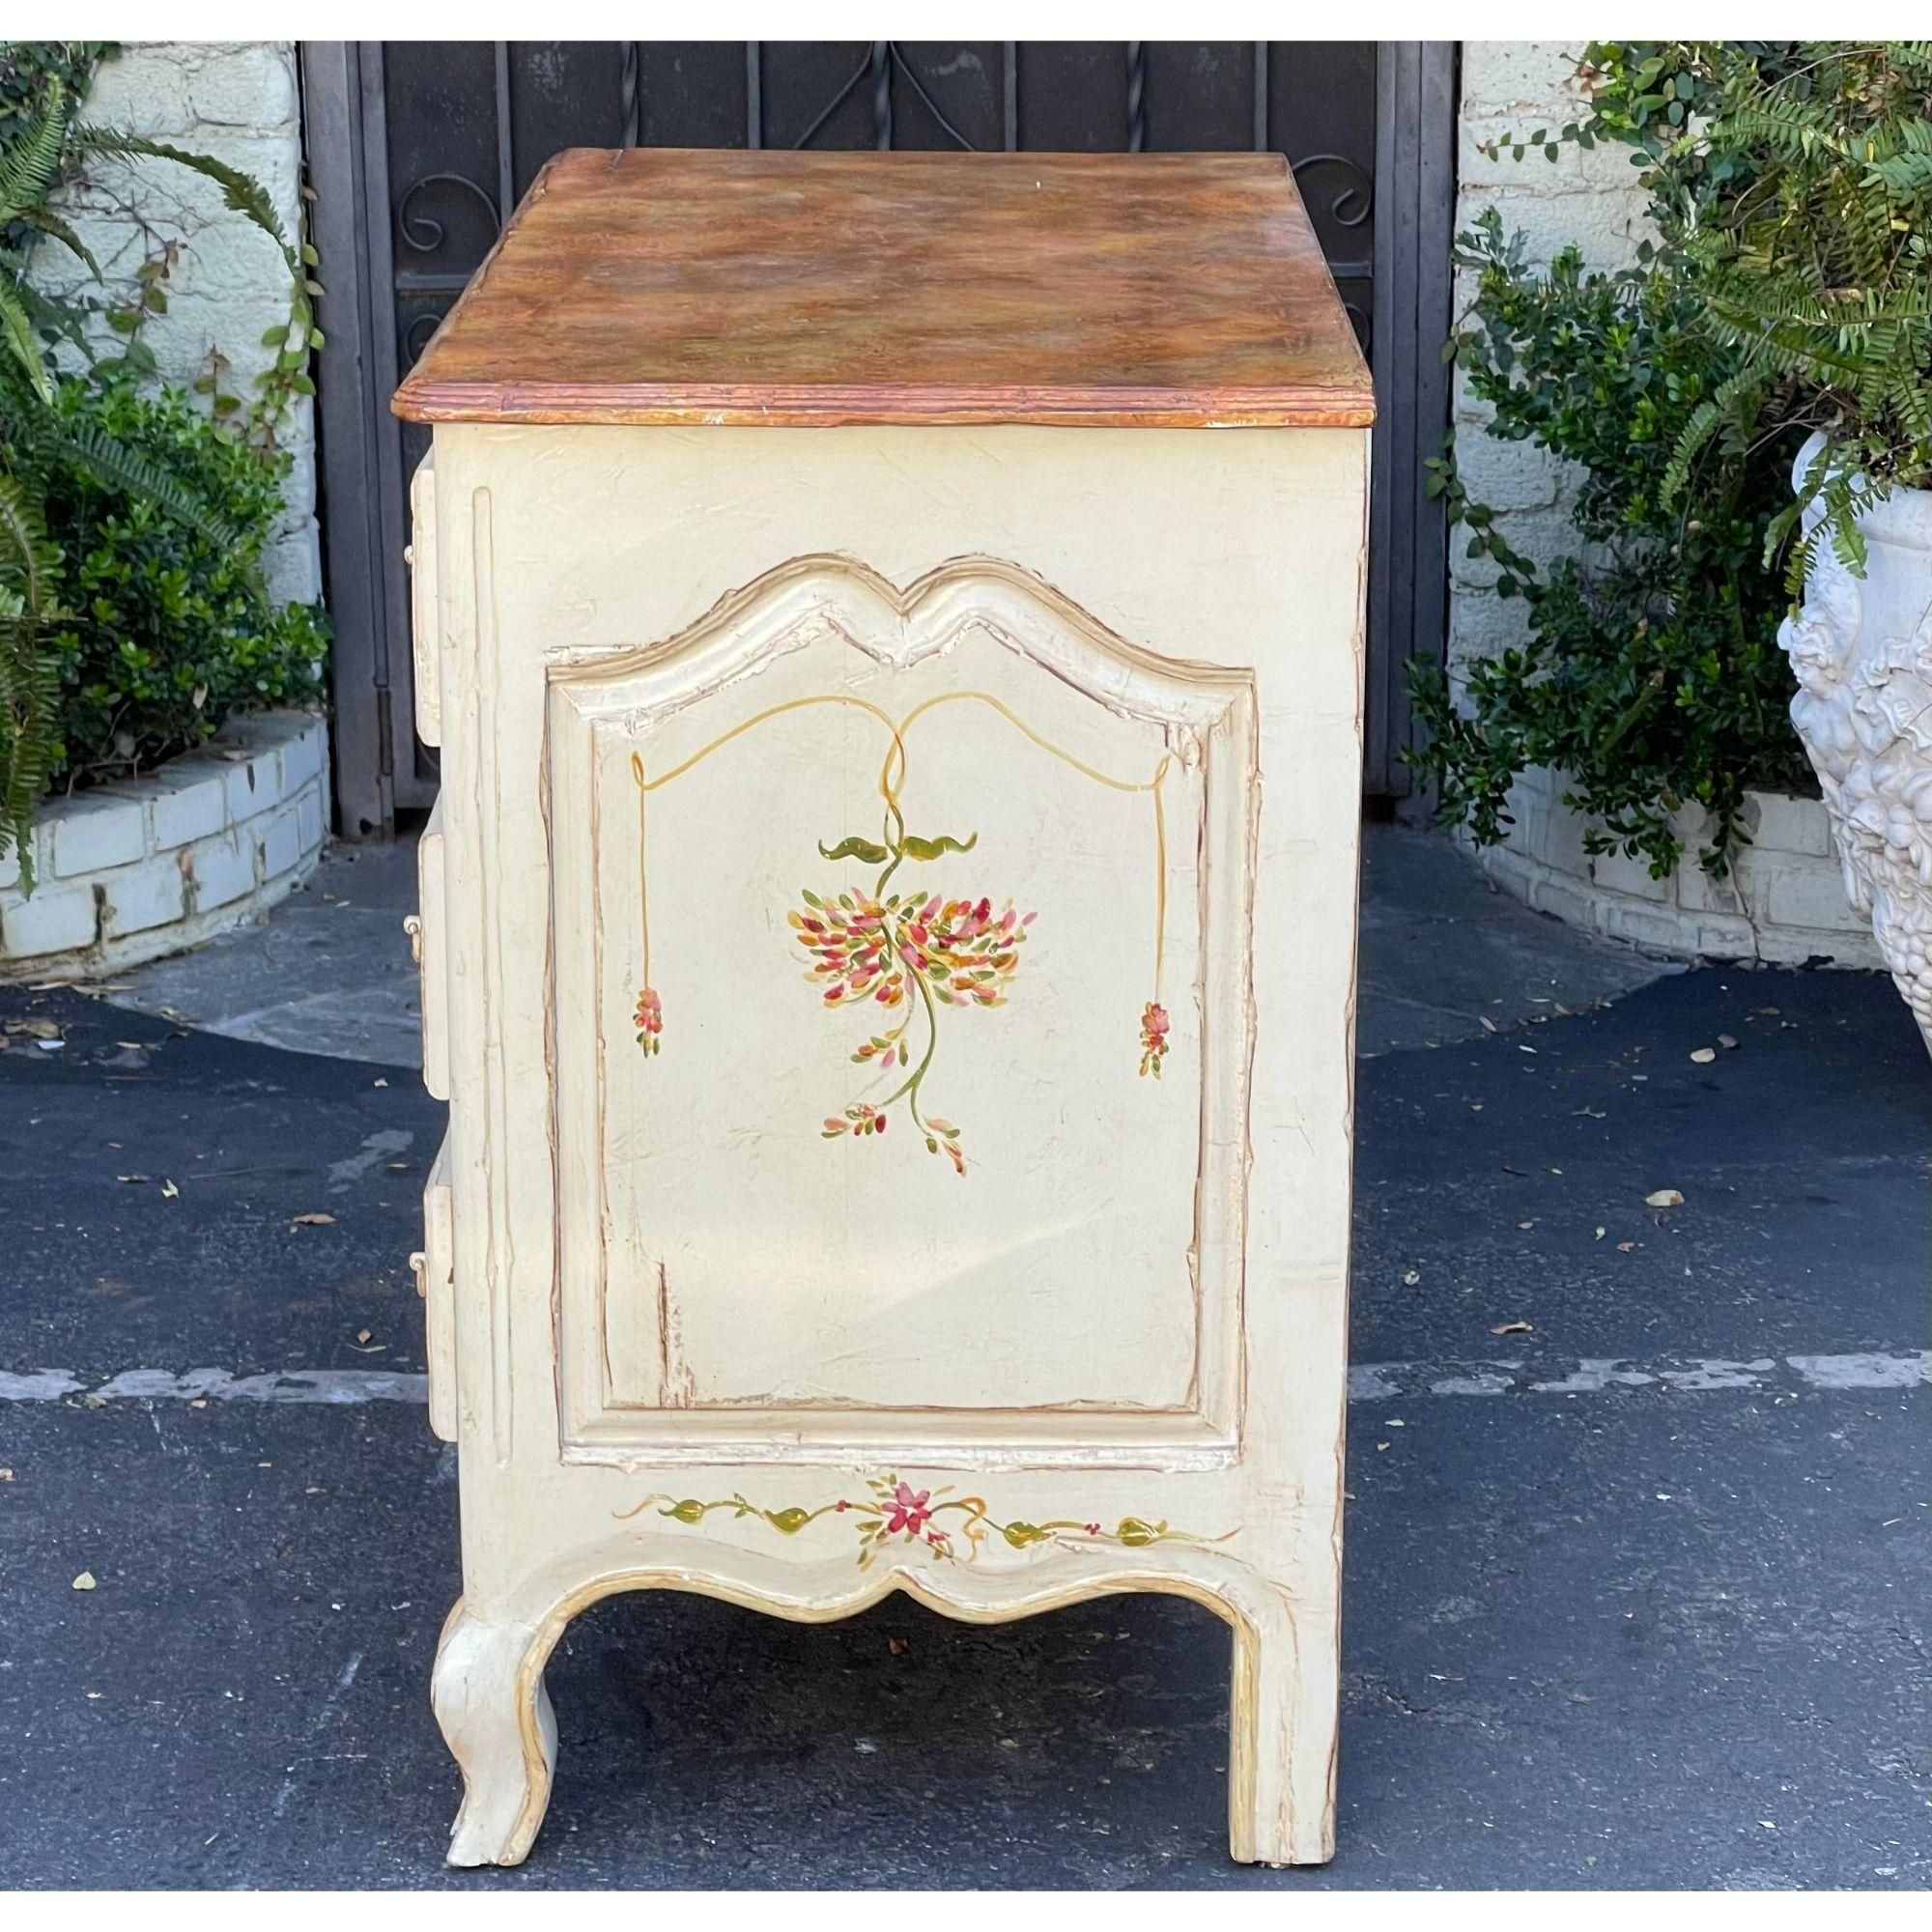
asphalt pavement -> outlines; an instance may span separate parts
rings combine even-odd
[[[1236,1868],[1224,1853],[1228,1634],[1190,1603],[1137,1597],[990,1628],[956,1625],[896,1599],[838,1626],[798,1627],[694,1597],[611,1599],[574,1624],[550,1666],[561,1748],[549,1822],[519,1871],[449,1874],[439,1861],[459,1786],[426,1706],[437,1629],[457,1588],[455,1457],[425,1427],[419,1308],[406,1264],[443,1114],[405,1065],[366,1057],[404,1030],[384,1021],[347,1040],[361,968],[318,891],[267,937],[314,928],[244,1014],[190,1010],[239,969],[174,967],[173,993],[0,992],[0,1887],[268,1887],[1924,1888],[1928,1880],[1928,1081],[1925,1055],[1889,982],[1871,975],[1708,968],[1682,973],[1583,942],[1469,887],[1461,862],[1384,838],[1365,922],[1338,1858],[1322,1870]]]

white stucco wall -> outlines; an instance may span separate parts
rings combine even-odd
[[[90,161],[86,179],[64,189],[59,206],[99,259],[110,297],[126,294],[144,260],[171,241],[182,245],[167,284],[168,311],[148,321],[143,334],[166,379],[188,386],[203,371],[213,347],[232,364],[230,388],[246,402],[275,353],[260,341],[269,327],[289,317],[288,276],[271,241],[251,223],[224,208],[217,185],[163,159]],[[84,112],[89,122],[208,154],[250,173],[266,186],[289,236],[297,234],[301,146],[295,42],[158,43],[125,43],[120,56],[99,66]],[[313,405],[298,397],[278,436],[295,460],[285,486],[286,508],[264,562],[271,588],[279,598],[308,602],[320,597]],[[37,250],[33,274],[43,286],[76,290],[91,280],[67,250],[46,242]]]
[[[1630,261],[1642,229],[1645,199],[1624,148],[1564,149],[1555,164],[1531,151],[1519,162],[1504,154],[1491,160],[1480,145],[1501,134],[1558,128],[1582,117],[1586,105],[1576,85],[1577,41],[1465,42],[1463,52],[1457,229],[1464,232],[1487,206],[1500,210],[1505,233],[1523,232],[1530,261],[1545,264],[1567,242],[1576,241],[1592,267],[1615,267]],[[1456,456],[1469,496],[1510,515],[1504,533],[1513,546],[1541,561],[1574,552],[1577,538],[1570,521],[1573,468],[1527,442],[1501,442],[1481,433],[1490,410],[1472,398],[1459,371],[1455,400]],[[1465,557],[1466,532],[1451,532],[1450,668],[1522,640],[1526,614],[1521,601],[1502,601],[1492,593],[1493,565]],[[1456,310],[1461,314],[1473,295],[1474,274],[1458,271]]]

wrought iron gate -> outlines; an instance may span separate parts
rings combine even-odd
[[[304,127],[323,279],[320,399],[327,587],[336,630],[333,682],[339,828],[348,838],[381,836],[435,792],[433,755],[414,739],[408,634],[407,484],[427,434],[387,414],[388,397],[494,241],[502,220],[549,156],[566,146],[971,148],[1047,151],[1279,149],[1288,155],[1345,302],[1372,357],[1382,414],[1376,434],[1366,791],[1396,798],[1410,788],[1398,755],[1409,733],[1400,666],[1413,650],[1440,656],[1445,604],[1443,526],[1420,490],[1422,457],[1435,452],[1448,414],[1439,347],[1447,328],[1455,43],[303,43]]]

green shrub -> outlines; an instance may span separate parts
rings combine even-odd
[[[1662,877],[1682,855],[1669,816],[1686,800],[1711,809],[1717,831],[1705,864],[1723,870],[1741,839],[1738,812],[1748,785],[1811,788],[1786,712],[1792,681],[1776,645],[1776,626],[1819,540],[1862,571],[1858,515],[1889,486],[1932,484],[1932,43],[1794,42],[1592,43],[1578,64],[1593,101],[1581,123],[1500,139],[1492,154],[1620,144],[1639,169],[1657,237],[1623,274],[1586,276],[1568,254],[1544,277],[1527,272],[1492,215],[1459,241],[1459,260],[1480,271],[1472,314],[1447,347],[1495,411],[1491,435],[1537,442],[1585,467],[1575,516],[1579,554],[1543,574],[1510,546],[1496,512],[1465,497],[1450,461],[1432,467],[1474,554],[1498,564],[1498,593],[1529,600],[1529,643],[1470,668],[1460,710],[1436,669],[1412,664],[1409,689],[1432,742],[1409,758],[1438,784],[1442,815],[1492,843],[1507,832],[1506,790],[1526,764],[1552,763],[1572,776],[1568,802],[1605,822],[1589,845],[1642,855]],[[1789,471],[1802,440],[1816,429],[1829,439],[1804,478],[1826,511],[1816,532],[1802,534]]]
[[[140,769],[208,735],[233,706],[310,696],[318,690],[324,634],[314,611],[270,610],[259,566],[288,467],[275,436],[288,408],[313,390],[306,358],[322,339],[313,323],[315,250],[300,234],[291,241],[259,183],[214,157],[81,123],[77,111],[97,59],[113,56],[111,43],[0,42],[0,859],[17,851],[23,887],[33,889],[32,816],[50,781],[76,783]],[[99,263],[54,206],[60,186],[100,156],[161,161],[217,183],[227,208],[266,233],[290,275],[290,313],[263,340],[277,353],[249,404],[224,392],[219,355],[198,382],[218,431],[173,391],[143,401],[137,386],[156,366],[140,331],[164,310],[172,246],[150,251],[125,298],[44,295],[28,272],[34,251],[44,244],[68,248],[99,283]],[[60,345],[87,366],[88,378],[57,384],[52,353]],[[103,355],[93,326],[104,321],[117,342]]]
[[[1776,582],[1756,564],[1771,524],[1788,501],[1791,440],[1763,461],[1719,450],[1699,467],[1694,515],[1672,503],[1664,485],[1685,424],[1735,371],[1738,353],[1697,328],[1694,298],[1655,260],[1616,273],[1585,273],[1574,248],[1536,274],[1491,210],[1458,242],[1458,262],[1479,271],[1472,307],[1451,344],[1476,395],[1493,408],[1488,435],[1540,445],[1583,468],[1572,514],[1577,551],[1542,572],[1508,542],[1499,513],[1467,497],[1450,457],[1432,465],[1431,486],[1469,532],[1467,554],[1495,563],[1497,594],[1528,602],[1529,642],[1469,665],[1460,709],[1439,670],[1418,660],[1410,668],[1411,696],[1430,741],[1412,759],[1436,781],[1441,817],[1492,844],[1507,834],[1506,792],[1526,765],[1553,765],[1571,777],[1568,803],[1604,823],[1585,834],[1591,850],[1627,850],[1665,876],[1682,853],[1670,814],[1691,800],[1711,810],[1717,834],[1705,863],[1721,871],[1735,849],[1746,788],[1806,785],[1805,759],[1785,717],[1791,679],[1776,637],[1783,601]]]
[[[1892,485],[1932,486],[1932,42],[1716,42],[1592,43],[1583,59],[1595,97],[1586,133],[1629,145],[1666,242],[1698,303],[1700,327],[1739,354],[1734,374],[1684,427],[1669,480],[1672,493],[1695,489],[1693,467],[1711,446],[1748,451],[1777,430],[1823,431],[1828,440],[1804,479],[1826,512],[1819,529],[1789,544],[1786,587],[1796,600],[1814,543],[1825,540],[1861,575],[1865,554],[1856,519]],[[1767,534],[1766,567],[1794,534],[1800,505],[1789,497]]]
[[[137,771],[202,741],[237,707],[302,701],[319,694],[327,639],[318,612],[298,604],[271,611],[260,596],[259,556],[280,509],[288,462],[226,437],[177,389],[143,397],[125,374],[62,383],[54,404],[65,430],[98,429],[190,493],[211,525],[231,528],[233,542],[183,523],[146,492],[108,484],[90,466],[65,458],[65,438],[29,457],[48,526],[65,554],[62,588],[67,616],[49,639],[60,681],[54,775],[69,784]]]

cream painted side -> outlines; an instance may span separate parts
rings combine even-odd
[[[436,573],[441,641],[451,1134],[465,1599],[437,1702],[472,1791],[454,1857],[519,1859],[541,1818],[549,1760],[538,1697],[543,1659],[570,1611],[613,1587],[694,1587],[811,1620],[905,1587],[959,1615],[998,1618],[1121,1589],[1169,1588],[1210,1604],[1238,1633],[1231,1821],[1236,1856],[1280,1862],[1323,1859],[1331,1847],[1349,1174],[1366,436],[1356,432],[504,430],[462,425],[438,432]],[[1151,1437],[1125,1456],[1095,1440],[1057,1457],[1051,1416],[975,1455],[855,1426],[842,1450],[777,1429],[727,1453],[630,1468],[562,1457],[557,1320],[583,1285],[555,1210],[597,1185],[590,1142],[559,1134],[559,1110],[584,1106],[584,1066],[604,1066],[606,1116],[617,1059],[567,1054],[566,951],[582,933],[554,929],[549,850],[565,814],[548,780],[547,678],[557,666],[680,638],[721,600],[792,558],[853,557],[900,590],[962,555],[1014,564],[1128,646],[1179,665],[1253,673],[1259,782],[1245,844],[1252,902],[1253,1004],[1209,1053],[1248,1061],[1246,1242],[1238,1293],[1225,1307],[1240,1386],[1238,1449],[1204,1458]],[[731,905],[774,827],[718,824],[719,801],[681,835]],[[1116,1348],[1094,1384],[1105,1399],[1170,1387],[1169,1344],[1154,1323],[1143,1353]],[[866,1532],[885,1524],[870,1478],[905,1478],[952,1548]],[[733,1358],[728,1309],[706,1303],[708,1374],[764,1394],[763,1334]],[[988,1092],[983,1118],[1048,1150],[1092,1123]],[[1054,706],[1094,750],[1148,745],[1147,725],[1058,693]],[[1038,827],[1076,823],[1051,784],[1036,800],[989,803],[1004,846]],[[954,1296],[940,1349],[974,1354],[977,1295],[1009,1292],[992,1276]],[[927,1159],[918,1149],[811,1141],[792,1160]],[[664,860],[685,923],[703,903],[675,845]],[[1030,957],[1008,1009],[961,1014],[984,1045],[1017,1010]],[[1112,1163],[1134,1175],[1147,1141],[1116,1121]],[[775,830],[794,844],[826,837],[817,809]],[[763,783],[790,785],[804,754],[774,750]],[[722,692],[693,703],[729,724],[746,698]],[[752,998],[812,1000],[786,970]],[[1015,696],[1037,699],[1037,665],[1012,663]],[[665,1054],[630,1078],[659,1074],[677,1037],[668,995]],[[628,928],[630,905],[596,918],[598,934]],[[921,1351],[905,1350],[893,1372],[923,1375]],[[1087,891],[1046,864],[1042,885]]]

